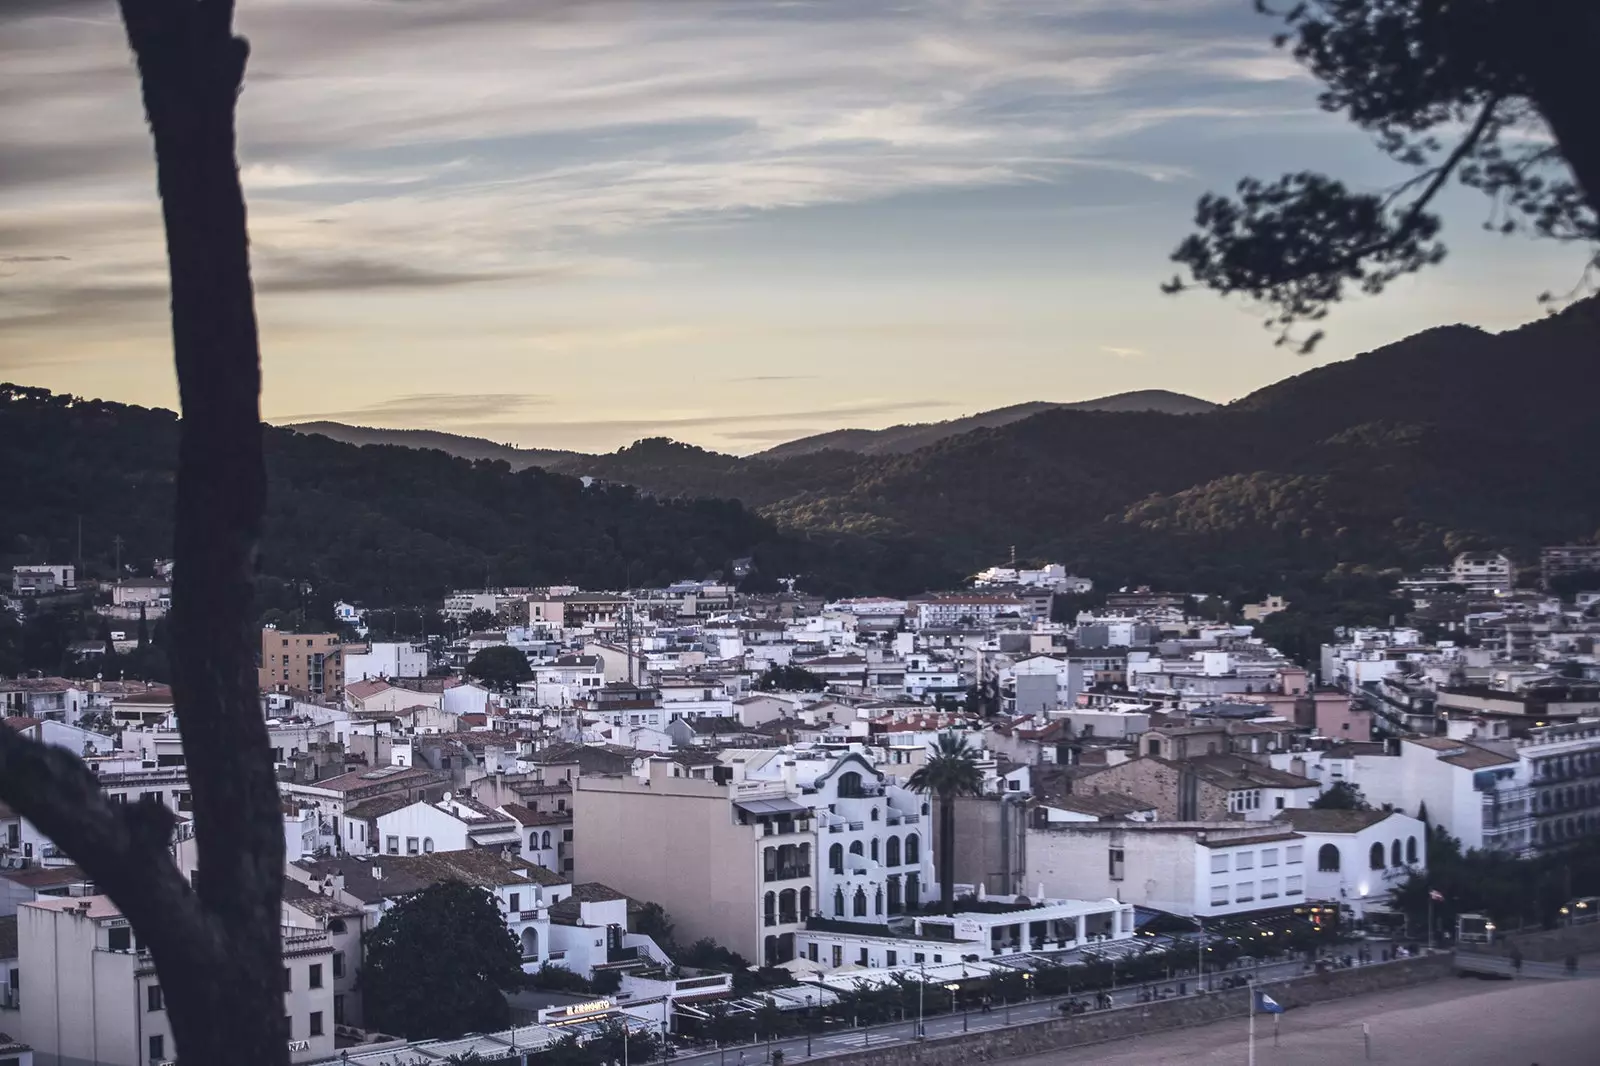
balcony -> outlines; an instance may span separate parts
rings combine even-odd
[[[811,877],[810,864],[783,865],[767,869],[764,874],[764,881],[768,882],[792,880]]]
[[[608,949],[607,956],[607,962],[611,964],[635,961],[640,958],[638,947],[613,947]]]
[[[540,911],[536,909],[532,910],[524,910],[518,912],[518,919],[522,921],[536,921],[540,916]]]

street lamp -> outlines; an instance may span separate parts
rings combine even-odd
[[[812,1012],[813,997],[810,995],[805,996],[806,1007],[807,1055],[808,1060],[812,1055],[812,1042],[813,1032],[816,1023],[816,1019]]]
[[[960,990],[960,984],[953,982],[945,985],[945,988],[951,992],[951,1011],[956,1010],[957,994]],[[962,1003],[963,1025],[963,1032],[968,1031],[968,1014],[966,1008],[966,1003],[963,999]]]
[[[924,1013],[924,996],[926,984],[926,969],[925,962],[920,962],[919,967],[918,1004],[918,1015],[916,1031],[916,1036],[919,1040],[925,1038]]]

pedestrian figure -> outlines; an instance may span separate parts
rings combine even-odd
[[[1518,946],[1514,944],[1511,948],[1509,955],[1510,961],[1513,968],[1516,973],[1520,974],[1523,963],[1523,955]]]

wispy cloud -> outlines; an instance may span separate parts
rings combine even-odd
[[[1121,358],[1130,358],[1143,356],[1145,353],[1141,349],[1133,347],[1115,346],[1103,346],[1099,349],[1108,354]]]

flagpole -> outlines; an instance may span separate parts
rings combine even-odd
[[[1254,1066],[1255,1060],[1255,1029],[1256,999],[1258,994],[1253,984],[1250,988],[1249,1030],[1248,1041],[1248,1066]]]
[[[1433,950],[1435,932],[1433,908],[1434,898],[1434,890],[1429,889],[1427,913],[1428,919],[1428,948],[1430,952]]]

